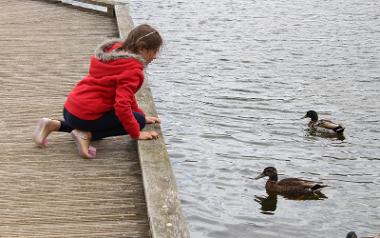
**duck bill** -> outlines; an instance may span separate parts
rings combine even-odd
[[[308,117],[306,115],[302,117],[299,119],[303,119]]]
[[[265,174],[261,174],[259,175],[255,178],[253,179],[257,180],[266,176]]]

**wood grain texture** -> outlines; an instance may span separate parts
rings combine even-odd
[[[107,38],[116,37],[118,30],[114,19],[94,12],[85,12],[56,3],[25,0],[2,0],[0,23],[0,49],[2,53],[0,57],[0,107],[2,111],[0,118],[0,218],[0,237],[151,237],[148,220],[141,171],[136,142],[131,140],[126,136],[101,140],[93,143],[97,150],[97,158],[90,160],[81,159],[77,154],[74,143],[68,133],[53,133],[49,138],[49,146],[45,149],[36,148],[32,142],[31,137],[38,118],[43,117],[61,118],[63,104],[68,93],[88,70],[89,57],[96,46]]]

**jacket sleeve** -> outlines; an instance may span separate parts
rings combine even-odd
[[[140,83],[143,79],[143,74],[141,70],[135,69],[137,70],[131,70],[124,74],[118,79],[114,107],[116,116],[118,117],[127,133],[133,138],[136,139],[140,136],[140,127],[133,114],[133,110],[135,106],[135,97],[134,95],[138,89]]]
[[[136,98],[134,96],[134,99],[132,105],[132,109],[134,112],[138,112],[143,114],[145,117],[145,113],[138,105]]]

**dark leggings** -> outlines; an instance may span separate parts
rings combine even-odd
[[[64,120],[61,121],[61,126],[59,130],[63,132],[70,132],[74,129],[85,131],[90,131],[92,135],[92,140],[98,140],[106,137],[115,136],[125,135],[128,133],[124,129],[120,121],[113,111],[106,112],[103,116],[95,120],[83,120],[75,116],[69,112],[64,108],[63,112]],[[141,131],[145,126],[145,118],[143,114],[138,112],[133,112],[135,118],[139,124]]]

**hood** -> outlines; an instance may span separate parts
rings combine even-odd
[[[115,51],[123,42],[119,39],[112,39],[104,42],[98,46],[95,50],[94,54],[91,58],[89,73],[95,77],[101,77],[109,75],[116,75],[120,74],[126,70],[132,70],[138,68],[142,70],[145,66],[145,60],[139,55],[124,51]]]
[[[122,45],[122,39],[111,39],[104,42],[98,46],[95,50],[94,54],[96,59],[106,62],[123,58],[132,58],[136,59],[145,65],[145,60],[139,55],[124,51],[116,51],[115,49]]]

